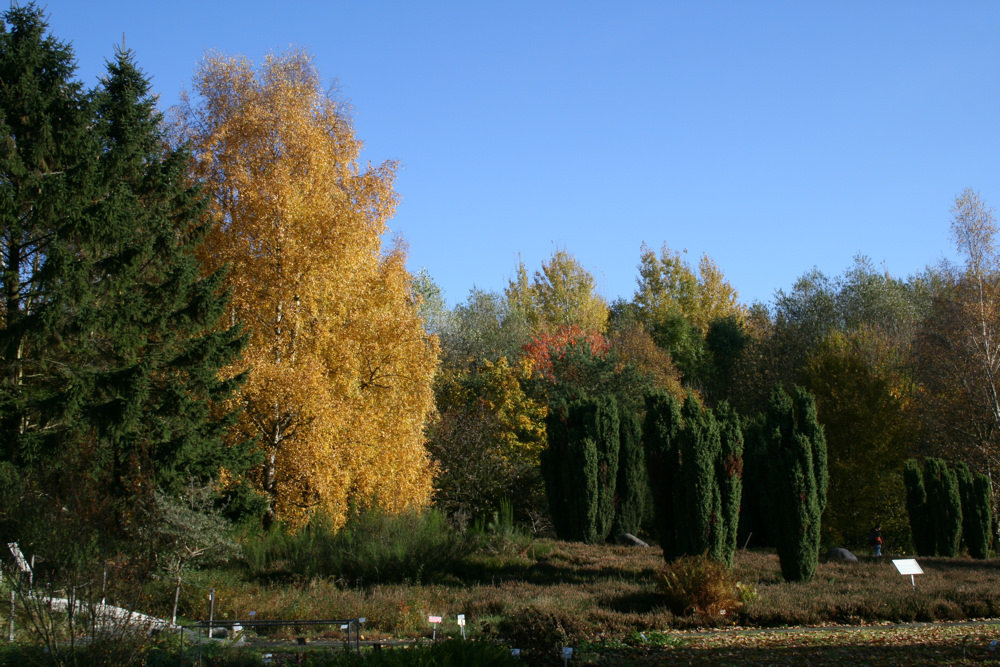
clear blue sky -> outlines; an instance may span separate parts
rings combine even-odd
[[[900,277],[953,254],[948,234],[951,204],[959,191],[972,186],[991,204],[1000,205],[1000,2],[619,2],[551,1],[441,2],[241,1],[49,0],[52,33],[73,43],[84,81],[94,83],[123,35],[167,107],[174,103],[207,50],[256,58],[294,46],[312,51],[323,75],[338,84],[354,108],[356,130],[370,160],[398,159],[403,164],[396,187],[402,199],[391,228],[409,240],[411,270],[426,267],[452,304],[464,300],[470,288],[501,289],[516,267],[519,254],[532,271],[557,248],[566,248],[594,273],[605,298],[633,295],[640,244],[686,249],[693,265],[704,251],[714,258],[745,301],[769,300],[812,266],[836,276],[861,252]]]

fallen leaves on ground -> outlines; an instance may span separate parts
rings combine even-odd
[[[672,646],[643,645],[628,649],[584,654],[582,665],[652,665],[665,663],[695,665],[807,665],[813,667],[824,665],[946,665],[959,664],[1000,665],[1000,646],[990,651],[991,641],[1000,640],[1000,623],[940,624],[822,629],[799,628],[768,630],[733,630],[721,632],[671,632]]]

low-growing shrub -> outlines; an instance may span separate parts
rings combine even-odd
[[[440,512],[432,509],[423,512],[411,511],[392,516],[376,510],[356,512],[341,529],[335,529],[326,516],[318,515],[304,529],[294,532],[280,525],[262,535],[244,537],[243,545],[244,558],[253,573],[261,576],[287,574],[309,577],[335,577],[349,584],[383,583],[426,580],[429,576],[449,572],[456,563],[473,551],[476,544],[466,536],[455,531]]]
[[[659,589],[672,612],[679,615],[717,616],[730,614],[740,608],[743,603],[731,570],[724,565],[703,554],[698,556],[684,556],[674,560],[661,571],[658,579]]]
[[[556,664],[561,647],[571,645],[576,641],[589,637],[592,629],[579,616],[558,608],[532,606],[519,611],[500,622],[495,632],[495,638],[512,647],[520,649],[522,658],[530,665]]]

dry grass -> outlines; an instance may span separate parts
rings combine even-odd
[[[735,571],[738,579],[756,585],[760,596],[741,611],[740,620],[744,625],[764,626],[807,625],[956,620],[999,617],[1000,613],[1000,589],[997,584],[1000,573],[1000,561],[977,561],[969,559],[926,558],[919,561],[925,574],[916,576],[916,591],[911,588],[910,578],[899,575],[889,559],[865,559],[857,563],[828,563],[819,565],[812,582],[791,584],[782,581],[776,555],[749,552],[737,556]]]
[[[674,615],[657,590],[657,575],[663,565],[659,549],[546,542],[512,555],[481,554],[466,561],[460,570],[437,581],[352,588],[330,579],[278,583],[242,580],[230,573],[228,581],[214,583],[218,591],[217,618],[246,618],[251,610],[264,619],[368,617],[364,633],[370,638],[411,638],[431,635],[428,614],[445,616],[437,636],[457,636],[456,614],[466,614],[469,634],[496,637],[521,648],[547,648],[564,642],[634,642],[639,633],[739,626],[855,625],[1000,617],[999,562],[958,559],[920,559],[926,574],[917,577],[917,591],[911,590],[908,577],[899,576],[889,560],[821,564],[812,583],[783,583],[776,555],[751,551],[736,554],[734,572],[737,580],[754,586],[759,594],[736,614],[716,617]],[[203,586],[224,573],[205,572]],[[204,617],[192,608],[187,611],[189,617]]]

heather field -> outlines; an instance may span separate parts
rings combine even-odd
[[[214,585],[218,592],[217,616],[243,619],[253,610],[261,619],[366,617],[365,641],[426,640],[431,636],[428,614],[443,616],[437,638],[458,637],[457,614],[466,614],[469,639],[491,639],[521,649],[528,663],[547,664],[563,645],[576,648],[576,664],[657,664],[665,660],[694,664],[932,664],[993,661],[988,645],[1000,632],[988,619],[1000,618],[1000,561],[933,558],[919,559],[926,574],[917,577],[915,591],[888,559],[863,558],[857,563],[820,563],[815,578],[807,583],[784,583],[776,554],[763,551],[737,551],[733,573],[752,599],[727,613],[712,616],[675,614],[667,607],[656,583],[663,561],[658,547],[597,546],[546,540],[509,542],[505,549],[481,550],[451,564],[450,571],[399,583],[348,584],[336,578],[302,578],[281,570],[280,562],[264,574],[212,569],[198,574],[200,585]],[[202,598],[197,592],[181,602],[194,619]],[[309,641],[338,638],[337,633],[317,633]],[[292,631],[275,634],[272,639],[291,638]],[[166,588],[153,596],[166,600]]]

